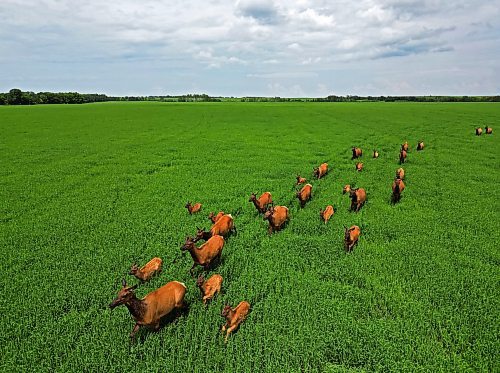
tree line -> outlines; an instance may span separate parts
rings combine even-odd
[[[500,102],[500,96],[384,96],[362,96],[352,95],[342,96],[332,95],[322,98],[296,98],[274,97],[215,97],[204,94],[190,94],[173,96],[169,95],[145,96],[108,96],[104,94],[84,94],[76,92],[40,92],[36,93],[29,91],[22,91],[19,89],[12,89],[7,93],[0,93],[0,105],[26,105],[49,104],[80,104],[97,102],[118,101],[147,101],[170,102],[214,102],[229,101],[252,102],[354,102],[373,101],[394,102],[398,101],[411,102]]]

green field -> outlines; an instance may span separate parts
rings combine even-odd
[[[2,256],[0,278],[0,371],[88,371],[238,372],[383,371],[500,371],[500,297],[499,202],[500,104],[457,104],[365,103],[312,104],[218,103],[207,104],[109,103],[74,106],[0,107],[0,247]],[[136,290],[140,297],[173,279],[187,283],[189,310],[156,333],[142,329],[133,345],[128,336],[134,324],[126,308],[108,309],[133,261],[144,263],[156,255],[164,258],[164,273]],[[197,226],[209,227],[208,212],[220,210],[233,214],[238,233],[227,240],[220,265],[210,272],[224,276],[224,293],[204,309],[189,270],[193,261],[189,255],[178,257],[186,235],[194,233]],[[248,200],[251,192],[270,191],[276,203],[290,207],[291,221],[283,231],[269,237],[265,223]],[[219,313],[226,302],[234,306],[243,299],[252,304],[251,314],[225,346],[220,328],[224,321]],[[313,182],[313,200],[301,211],[292,189],[297,173],[311,179],[312,167],[328,160],[331,167],[326,178]],[[398,148],[407,139],[411,147],[406,166],[406,187],[400,204],[390,205],[391,185],[398,163]],[[340,192],[347,182],[367,189],[368,201],[358,214],[348,212],[349,199]],[[343,250],[343,225],[360,225],[363,235],[351,255]],[[364,149],[364,171],[356,174],[349,149],[355,145]],[[326,226],[319,220],[319,209],[333,203],[337,211]],[[189,216],[184,206],[187,200],[204,203],[201,214]],[[474,126],[492,125],[494,135],[474,137]],[[414,148],[418,139],[425,140],[426,150],[417,153]],[[381,157],[374,161],[370,156],[376,147]]]

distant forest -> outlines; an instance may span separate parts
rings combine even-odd
[[[371,101],[394,102],[398,101],[409,102],[500,102],[500,95],[492,96],[360,96],[354,95],[340,96],[332,95],[322,98],[295,98],[273,97],[213,97],[206,94],[191,94],[175,96],[166,95],[158,96],[108,96],[104,94],[85,94],[74,92],[40,92],[36,93],[28,91],[22,91],[19,89],[12,89],[7,93],[0,93],[0,105],[26,105],[49,104],[80,104],[97,102],[120,101],[146,101],[169,102],[225,102],[229,101],[242,102],[356,102]]]

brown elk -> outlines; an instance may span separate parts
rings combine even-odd
[[[486,126],[485,129],[485,133],[488,134],[492,134],[492,127]]]
[[[477,127],[475,130],[475,134],[478,136],[482,135],[483,130],[482,129],[481,127]]]
[[[172,281],[152,292],[151,292],[141,299],[136,298],[134,291],[138,285],[127,287],[126,280],[122,280],[122,287],[117,296],[109,306],[110,310],[120,305],[125,305],[134,319],[136,323],[129,337],[133,339],[140,326],[145,326],[154,330],[158,330],[160,326],[160,319],[167,315],[175,309],[182,309],[186,307],[184,300],[186,291],[186,287],[183,283],[176,281]]]
[[[299,200],[301,208],[303,208],[305,205],[311,198],[312,185],[310,184],[306,184],[301,190],[296,193],[296,195]]]
[[[215,212],[210,212],[208,219],[212,221],[212,223],[216,223],[221,217],[225,215],[224,211],[219,211],[216,216],[214,213]]]
[[[264,192],[257,200],[256,193],[252,193],[249,202],[253,202],[255,206],[259,213],[264,213],[266,210],[268,205],[273,203],[271,193],[269,192]]]
[[[351,205],[351,211],[353,210],[356,212],[358,212],[362,206],[363,206],[366,201],[366,192],[364,188],[357,188],[355,189],[351,189],[349,193],[350,193]]]
[[[185,206],[187,209],[190,215],[191,215],[200,211],[202,206],[201,203],[196,203],[193,205],[192,206],[191,202],[187,202],[187,203]]]
[[[326,175],[328,171],[328,163],[322,163],[320,166],[313,169],[313,173],[316,178],[319,179]]]
[[[406,158],[407,156],[407,152],[403,149],[401,149],[399,157],[399,163],[401,164],[405,163]]]
[[[373,153],[373,158],[378,158],[379,156],[379,152],[376,150],[374,150]]]
[[[162,267],[162,259],[158,257],[154,257],[156,258],[151,259],[147,264],[140,268],[134,263],[131,268],[129,274],[134,276],[142,282],[148,281],[153,275],[161,273]]]
[[[355,166],[356,166],[356,171],[360,172],[361,170],[362,172],[363,167],[363,163],[361,162],[357,162]]]
[[[357,147],[352,147],[352,158],[350,159],[356,159],[362,156],[362,149]]]
[[[396,178],[393,183],[392,186],[392,199],[393,203],[395,203],[399,201],[401,197],[401,194],[405,188],[405,184],[404,184],[403,180]]]
[[[206,271],[215,260],[220,259],[225,242],[223,237],[219,235],[214,235],[207,240],[204,244],[199,247],[194,246],[196,241],[192,237],[187,237],[185,244],[181,248],[182,251],[188,250],[192,257],[194,263],[190,270],[191,276],[194,269],[197,265],[203,266]]]
[[[283,206],[273,206],[268,209],[264,215],[263,220],[268,220],[269,224],[268,233],[271,234],[275,231],[280,230],[283,226],[289,219],[289,211],[287,207]]]
[[[424,148],[424,142],[422,141],[418,141],[416,150],[419,151],[423,150]]]
[[[320,215],[325,224],[326,224],[334,213],[334,209],[332,205],[328,205],[324,210],[320,210]]]
[[[408,152],[409,146],[407,141],[401,145],[401,149],[407,152]]]
[[[229,336],[246,318],[250,311],[250,305],[247,301],[243,301],[238,304],[236,308],[232,309],[229,305],[224,306],[221,315],[223,317],[226,319],[226,323],[221,328],[222,332],[226,332],[225,341],[226,343]]]
[[[355,225],[354,225],[349,228],[345,227],[344,226],[345,231],[344,240],[344,244],[345,250],[350,253],[353,249],[353,248],[357,243],[361,232],[359,227]]]
[[[223,282],[223,278],[220,274],[215,274],[205,281],[203,274],[199,276],[196,283],[201,292],[203,303],[206,304],[209,300],[213,299],[215,295],[221,291],[221,287]]]
[[[396,178],[400,179],[404,179],[405,177],[405,172],[403,168],[398,168],[396,172]]]
[[[345,194],[350,192],[351,188],[352,187],[348,184],[346,184],[343,188],[342,193]]]
[[[307,180],[299,175],[297,175],[296,178],[296,184],[294,185],[298,185],[303,184],[307,182]]]
[[[199,241],[200,239],[207,240],[211,237],[218,235],[225,237],[229,236],[231,232],[237,233],[237,231],[231,214],[225,214],[214,223],[208,232],[203,229],[198,228],[195,239],[195,242]]]

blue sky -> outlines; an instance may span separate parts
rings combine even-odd
[[[262,95],[291,97],[357,94],[362,95],[500,95],[500,1],[382,0],[337,1],[317,0],[237,0],[172,1],[136,0],[105,1],[33,0],[0,0],[0,92],[15,87],[23,90],[96,92],[114,95],[133,95],[203,93],[228,96]]]

